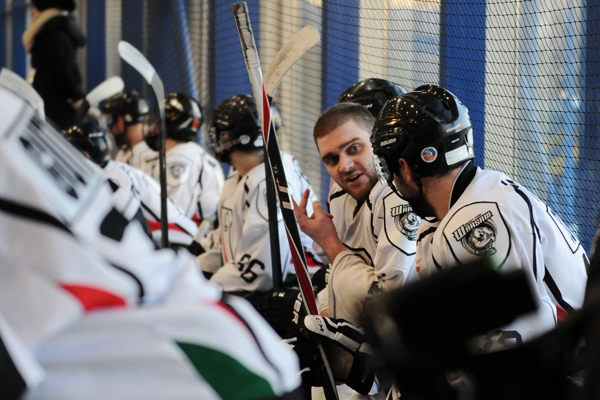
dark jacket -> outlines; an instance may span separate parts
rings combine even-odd
[[[86,38],[77,26],[73,17],[60,15],[49,19],[34,36],[33,44],[30,50],[32,67],[36,70],[33,82],[33,86],[40,95],[44,101],[46,117],[62,129],[66,129],[76,124],[76,112],[72,104],[85,96],[82,87],[82,78],[77,63],[77,48],[85,45]]]

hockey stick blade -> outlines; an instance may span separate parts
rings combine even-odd
[[[166,165],[166,138],[164,96],[164,87],[162,81],[153,67],[143,54],[130,44],[124,41],[120,41],[118,45],[118,50],[122,59],[139,72],[146,81],[151,87],[155,95],[159,111],[160,127],[159,164],[161,195],[161,244],[163,248],[169,247],[168,235],[167,202]]]
[[[259,58],[249,18],[246,2],[235,3],[232,7],[249,76],[260,117],[267,154],[273,179],[277,186],[281,209],[294,265],[298,279],[305,309],[310,314],[318,314],[314,293],[310,279],[302,245],[300,238],[298,226],[290,199],[280,150],[275,135],[270,135],[271,125],[271,119],[270,100],[264,84]],[[334,378],[322,344],[318,343],[319,353],[324,366],[323,388],[325,396],[328,400],[337,400],[338,396]]]
[[[0,72],[0,86],[2,86],[26,100],[37,112],[42,119],[45,119],[44,104],[43,100],[31,84],[10,69],[4,67]]]
[[[272,97],[283,77],[290,68],[305,54],[320,41],[320,36],[318,30],[312,25],[307,25],[299,31],[295,33],[285,45],[281,48],[272,61],[267,70],[264,76],[264,83],[268,95]]]
[[[86,95],[86,99],[91,107],[97,108],[99,104],[102,100],[106,99],[117,93],[121,92],[124,88],[124,83],[122,78],[118,76],[114,76],[107,79],[101,83],[93,89]]]

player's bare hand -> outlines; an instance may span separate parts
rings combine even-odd
[[[324,211],[318,200],[313,202],[313,208],[314,212],[312,216],[307,215],[306,207],[309,195],[306,191],[302,197],[300,206],[294,202],[294,208],[296,216],[300,229],[317,243],[325,252],[332,261],[338,253],[346,249],[342,242],[338,238],[336,230],[332,220],[334,216]]]
[[[303,192],[301,199],[300,205],[295,204],[297,203],[293,199],[294,203],[294,210],[298,210],[299,209],[302,213],[304,215],[308,217],[306,207],[308,203],[308,200],[310,196],[310,191],[311,190],[307,189]]]

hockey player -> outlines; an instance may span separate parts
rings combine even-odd
[[[186,95],[179,93],[171,93],[165,97],[166,151],[166,164],[168,195],[171,200],[183,210],[186,215],[199,225],[205,218],[216,226],[217,206],[224,181],[224,173],[218,161],[204,150],[196,141],[203,122],[203,114],[200,106],[197,101]],[[143,161],[142,169],[158,180],[161,176],[158,161],[158,154],[154,152],[154,157],[149,157]],[[150,148],[157,151],[159,147],[157,131],[153,131],[144,139]]]
[[[101,105],[101,111],[104,115],[106,119],[106,124],[110,133],[113,134],[119,148],[118,152],[115,156],[115,160],[121,162],[129,164],[137,168],[141,168],[146,158],[155,156],[155,154],[143,140],[148,129],[149,107],[147,102],[137,90],[126,90],[112,96]]]
[[[525,270],[531,282],[538,305],[538,312],[520,318],[499,330],[481,338],[481,348],[487,351],[527,341],[551,329],[572,310],[581,307],[585,293],[587,256],[580,242],[551,209],[523,186],[500,172],[481,169],[473,164],[472,128],[467,108],[452,93],[437,85],[425,85],[387,102],[373,129],[372,141],[375,153],[381,161],[381,172],[390,185],[394,184],[403,197],[423,219],[418,232],[416,270],[421,278],[457,264],[465,264],[486,257],[488,267],[502,271]]]
[[[75,126],[63,133],[67,140],[102,168],[111,181],[124,190],[129,191],[135,198],[139,199],[142,212],[150,230],[154,241],[159,246],[161,242],[161,209],[160,184],[152,177],[138,169],[124,163],[110,159],[110,141],[107,134],[93,118],[89,117],[79,126]],[[180,210],[171,200],[167,198],[167,211],[168,219],[169,243],[172,248],[178,248],[188,246],[192,241],[194,235],[197,230],[197,225]]]
[[[218,159],[232,165],[233,169],[225,183],[223,190],[227,195],[221,197],[218,210],[220,224],[216,235],[212,235],[216,242],[211,246],[205,246],[208,251],[200,256],[202,268],[208,273],[212,273],[211,281],[218,283],[226,292],[234,292],[253,299],[256,305],[265,294],[273,288],[264,159],[263,154],[263,139],[256,105],[251,95],[235,95],[224,100],[215,108],[209,134],[211,145]],[[302,188],[309,187],[305,177],[297,172],[296,165],[290,162],[291,157],[285,157],[284,166],[291,195],[299,202]],[[279,218],[278,225],[279,240],[281,252],[281,264],[284,275],[293,268],[283,220]],[[305,249],[310,249],[312,242],[308,236],[302,236]]]
[[[331,263],[328,280],[327,301],[321,305],[322,314],[345,319],[359,326],[359,316],[365,300],[374,294],[395,288],[416,277],[414,270],[414,259],[416,248],[416,233],[420,218],[413,213],[409,205],[393,193],[389,187],[380,183],[373,163],[372,147],[369,140],[375,117],[387,99],[405,92],[403,88],[390,81],[379,79],[368,79],[351,86],[339,97],[340,103],[325,111],[316,122],[314,129],[314,139],[323,162],[333,181],[329,196],[329,211],[332,219],[317,205],[312,219],[303,210],[306,200],[295,210],[301,229],[310,236],[322,250],[316,252],[321,258],[326,257]]]
[[[0,250],[0,333],[11,358],[0,357],[1,376],[16,369],[9,364],[13,361],[29,389],[22,396],[28,399],[136,398],[153,399],[217,399],[242,397],[248,399],[298,399],[297,360],[249,304],[241,299],[223,297],[221,289],[201,277],[196,261],[189,253],[155,249],[150,239],[146,238],[137,224],[121,223],[121,237],[106,237],[104,227],[107,223],[124,220],[118,205],[112,202],[112,191],[104,174],[70,145],[50,125],[34,116],[35,112],[23,100],[0,88],[0,183],[0,229],[3,238]],[[15,385],[0,385],[0,398],[16,398],[25,385],[14,381]],[[32,355],[28,365],[22,355]]]

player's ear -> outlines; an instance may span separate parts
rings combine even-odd
[[[414,182],[415,178],[415,174],[407,160],[403,158],[399,158],[398,161],[398,170],[396,173],[400,175],[400,176],[404,181],[405,182],[409,183]]]

